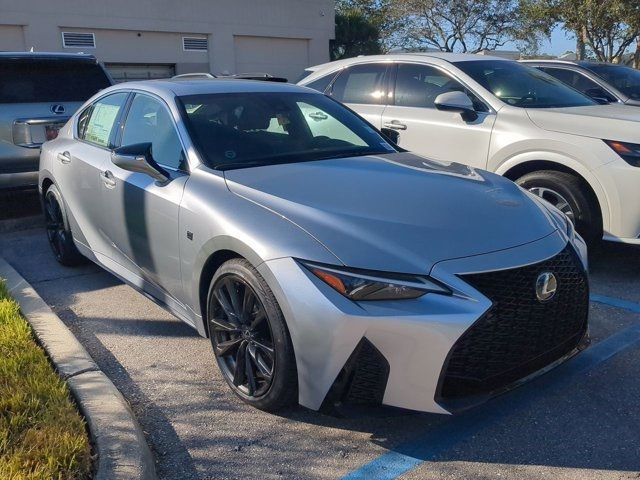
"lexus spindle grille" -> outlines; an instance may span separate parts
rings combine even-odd
[[[541,263],[516,269],[487,273],[466,275],[461,277],[493,302],[492,308],[466,331],[453,347],[443,368],[438,395],[440,400],[455,399],[498,391],[561,358],[575,349],[586,334],[589,303],[589,290],[587,276],[577,255],[568,245],[559,255]],[[542,303],[537,297],[536,284],[539,275],[548,272],[553,273],[557,279],[557,292],[551,300]]]

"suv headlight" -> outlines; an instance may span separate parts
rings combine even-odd
[[[618,141],[604,140],[607,145],[611,148],[624,160],[631,165],[636,167],[640,167],[640,145],[631,143],[622,142]]]
[[[426,276],[385,273],[372,271],[332,266],[310,262],[300,261],[302,265],[317,277],[338,292],[348,298],[355,301],[392,300],[413,299],[418,298],[428,293],[435,293],[445,295],[451,295],[452,291],[442,284]]]

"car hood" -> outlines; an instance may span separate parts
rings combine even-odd
[[[416,273],[427,272],[439,261],[497,251],[532,242],[551,234],[557,229],[548,212],[513,183],[499,176],[458,164],[446,164],[429,160],[409,153],[346,158],[232,170],[225,172],[228,188],[234,193],[263,206],[293,222],[318,240],[346,265],[359,268]]]
[[[640,108],[628,105],[596,105],[592,106],[546,109],[527,109],[527,113],[532,122],[539,127],[546,130],[588,137],[603,139],[610,139],[635,143],[640,142]]]

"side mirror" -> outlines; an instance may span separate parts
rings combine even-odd
[[[388,140],[389,140],[394,144],[398,145],[399,144],[400,136],[400,132],[396,130],[389,128],[382,128],[381,131],[382,135]]]
[[[120,147],[112,151],[111,156],[112,163],[125,170],[132,172],[145,174],[162,183],[166,182],[169,178],[169,174],[156,163],[151,154],[152,143],[141,143]]]
[[[601,88],[590,88],[584,92],[591,98],[597,102],[601,104],[608,104],[613,102],[609,94]]]
[[[460,113],[463,119],[468,122],[474,121],[479,117],[475,109],[472,100],[464,92],[458,91],[451,91],[439,95],[434,102],[435,106],[438,110],[445,111],[456,112]]]

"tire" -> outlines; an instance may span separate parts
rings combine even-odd
[[[213,351],[223,376],[234,393],[249,405],[265,411],[274,411],[297,403],[298,393],[296,364],[293,348],[284,317],[270,288],[260,274],[247,260],[237,258],[227,261],[217,270],[210,284],[207,302],[207,324]]]
[[[78,251],[73,239],[61,194],[55,185],[51,185],[44,194],[44,210],[47,233],[50,246],[58,262],[65,266],[78,266],[86,261],[85,257]]]
[[[589,243],[593,245],[600,243],[603,237],[602,216],[595,196],[579,177],[568,173],[555,171],[536,171],[523,176],[515,182],[521,187],[544,198],[554,204],[554,194],[559,196],[569,205],[565,208],[560,208],[573,222],[578,233]],[[567,209],[571,210],[571,214],[567,213]],[[561,205],[553,205],[558,207]]]

